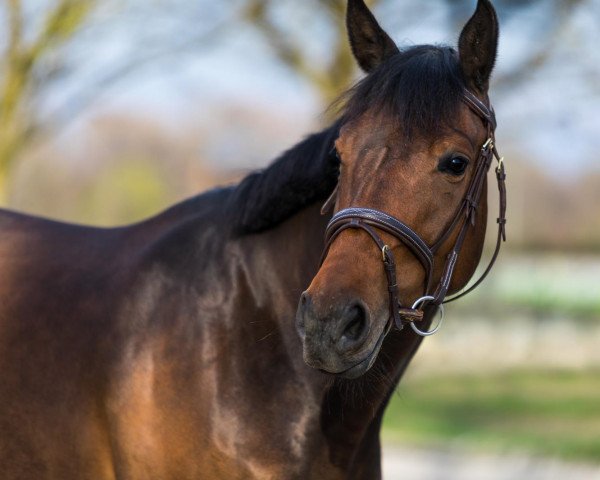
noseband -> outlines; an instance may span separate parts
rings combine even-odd
[[[438,328],[431,332],[422,332],[414,325],[414,321],[423,320],[425,307],[433,306],[440,309],[443,317],[443,304],[451,302],[468,294],[481,284],[491,270],[498,256],[502,242],[506,240],[505,228],[506,220],[506,194],[505,181],[506,177],[503,159],[499,155],[495,145],[496,118],[492,107],[485,104],[469,91],[465,90],[462,99],[474,113],[482,119],[487,129],[487,140],[482,147],[476,165],[476,169],[466,194],[458,210],[449,226],[431,247],[407,225],[389,214],[374,209],[353,207],[342,210],[335,214],[326,228],[324,259],[335,239],[346,229],[360,229],[366,232],[378,246],[381,254],[388,285],[390,317],[398,329],[402,330],[405,324],[409,323],[415,332],[424,336],[434,333]],[[486,269],[477,281],[465,291],[450,298],[446,298],[449,290],[455,267],[469,227],[475,225],[476,214],[481,198],[487,174],[494,158],[498,159],[498,165],[495,171],[500,196],[497,240],[494,253]],[[404,307],[400,301],[398,285],[396,279],[396,263],[391,249],[379,236],[378,231],[383,231],[393,236],[406,246],[422,265],[425,271],[425,286],[424,295],[409,308]],[[431,289],[434,269],[434,255],[459,227],[459,230],[453,248],[447,256],[442,276],[435,290]]]

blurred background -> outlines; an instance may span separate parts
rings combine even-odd
[[[331,121],[327,106],[360,76],[349,53],[344,26],[345,0],[228,0],[1,0],[0,11],[0,206],[63,220],[105,226],[134,222],[214,185],[233,182],[252,169],[265,167],[279,152]],[[499,118],[498,146],[507,158],[509,197],[509,242],[485,287],[447,310],[447,323],[441,333],[425,342],[391,403],[384,426],[386,479],[600,478],[600,119],[600,0],[495,0],[501,23],[501,45],[491,96]],[[455,43],[461,28],[474,9],[475,0],[374,0],[369,2],[386,30],[402,46],[424,43]]]

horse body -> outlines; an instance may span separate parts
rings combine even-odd
[[[329,380],[303,363],[301,344],[293,327],[298,298],[317,270],[327,218],[319,214],[320,203],[311,205],[273,229],[257,235],[236,236],[219,220],[234,189],[222,189],[191,200],[139,225],[114,229],[85,228],[6,212],[1,213],[0,268],[4,274],[0,290],[0,368],[2,372],[0,457],[4,478],[182,478],[346,478],[350,468],[358,478],[373,478],[379,468],[379,425],[385,402],[402,368],[394,363],[387,385],[352,386],[369,392],[347,397],[344,384],[332,386]],[[416,348],[417,337],[388,341],[407,356]],[[289,242],[294,235],[303,241]]]
[[[386,404],[422,339],[409,329],[389,330],[391,314],[404,301],[422,297],[425,271],[407,247],[378,223],[361,231],[348,229],[335,238],[321,264],[325,233],[332,215],[319,212],[329,196],[339,211],[357,205],[376,215],[402,214],[401,230],[420,233],[419,242],[438,245],[431,254],[431,281],[444,285],[443,294],[463,288],[474,271],[482,251],[487,214],[485,173],[490,164],[493,129],[486,91],[497,47],[497,20],[490,2],[483,0],[461,35],[460,52],[448,47],[418,46],[401,53],[361,0],[349,0],[348,21],[351,43],[359,64],[371,74],[357,88],[342,119],[329,128],[304,140],[263,171],[250,175],[237,186],[210,191],[137,225],[111,229],[88,229],[0,210],[0,470],[4,479],[291,479],[376,479],[381,477],[379,432]],[[382,270],[381,255],[387,269],[395,256],[399,269],[392,276]],[[425,329],[434,310],[425,310]],[[470,107],[461,101],[469,88]],[[461,256],[454,250],[465,241]]]

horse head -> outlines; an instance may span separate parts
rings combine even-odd
[[[302,339],[305,362],[312,367],[347,378],[359,377],[372,366],[393,323],[402,328],[402,316],[415,323],[426,302],[433,308],[440,305],[447,294],[461,290],[472,276],[480,260],[485,237],[487,213],[486,192],[486,175],[495,151],[492,141],[495,121],[488,97],[489,80],[495,63],[498,40],[498,21],[490,1],[479,0],[476,11],[462,31],[457,48],[426,45],[400,49],[381,27],[362,0],[349,0],[347,24],[351,47],[357,62],[368,75],[347,93],[335,147],[340,161],[339,181],[334,196],[335,214],[328,228],[325,253],[320,268],[300,300],[297,316],[297,327]]]

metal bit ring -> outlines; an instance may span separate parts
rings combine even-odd
[[[417,328],[414,324],[414,322],[410,322],[410,325],[414,332],[421,336],[426,337],[434,335],[441,327],[443,323],[444,315],[444,309],[443,305],[439,305],[438,310],[440,313],[440,320],[435,328],[427,332],[422,331]],[[424,302],[434,300],[434,297],[430,296],[425,296],[416,300],[411,309],[418,309]]]

